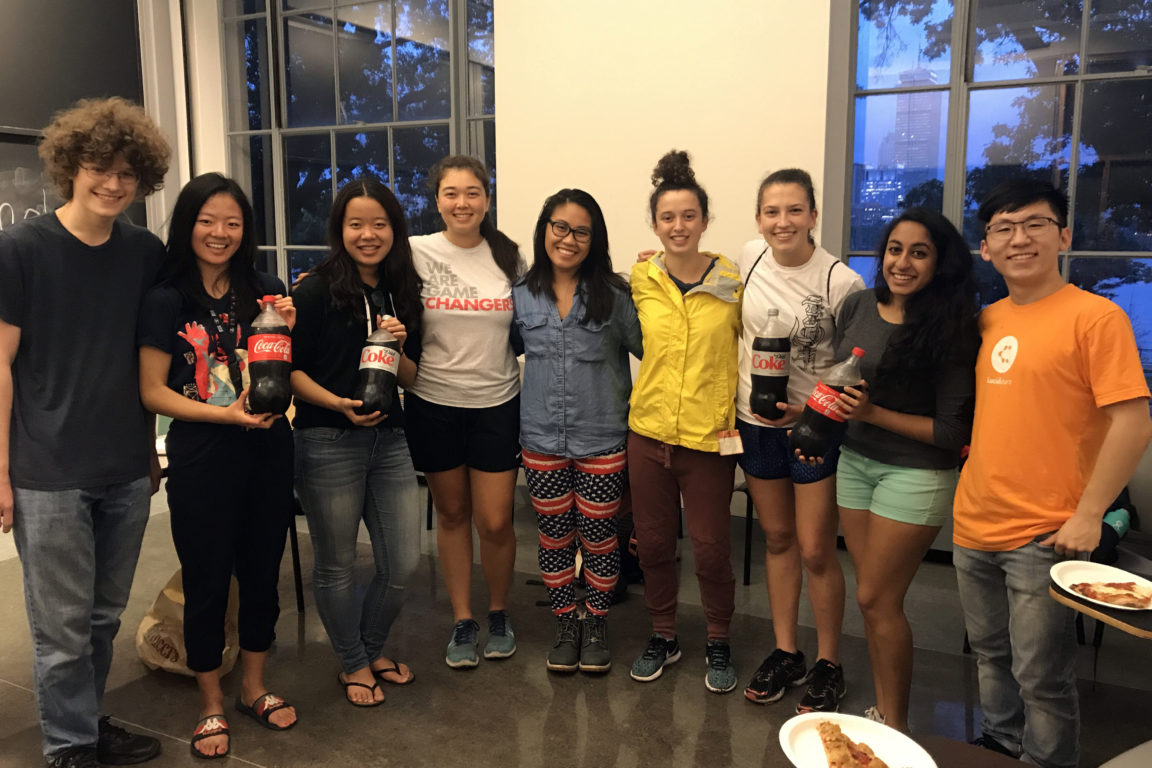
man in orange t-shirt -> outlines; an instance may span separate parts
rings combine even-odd
[[[1088,553],[1099,545],[1103,513],[1131,476],[1152,434],[1148,405],[1149,395],[1129,319],[1116,304],[1066,283],[1060,273],[1059,253],[1071,244],[1067,197],[1047,183],[1020,178],[997,186],[977,211],[986,231],[980,253],[1004,277],[1010,296],[985,308],[980,317],[982,344],[976,367],[976,404],[970,457],[961,474],[954,505],[954,561],[970,644],[977,655],[984,735],[975,743],[1038,765],[1054,768],[1078,765],[1079,720],[1072,611],[1055,602],[1048,593],[1050,565]]]

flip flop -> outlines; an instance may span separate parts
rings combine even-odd
[[[222,713],[206,716],[197,722],[190,744],[190,750],[193,756],[200,759],[219,759],[227,757],[230,752],[230,731],[225,717]],[[215,754],[206,754],[196,749],[196,744],[205,739],[221,735],[228,736],[228,747],[224,752]]]
[[[345,681],[339,672],[337,678],[338,684],[345,690],[345,697],[349,704],[356,707],[363,708],[369,708],[379,706],[385,703],[383,699],[378,701],[374,700],[368,703],[359,703],[354,701],[347,697],[347,689],[350,687],[361,687],[372,691],[381,690],[378,682],[370,685],[353,681]]]
[[[295,720],[290,724],[285,726],[277,725],[270,720],[271,715],[275,712],[292,706],[284,699],[268,691],[255,698],[251,706],[245,705],[240,697],[236,698],[235,706],[238,711],[252,718],[265,728],[276,731],[286,731],[295,726],[299,719]]]
[[[400,662],[393,660],[390,665],[379,669],[372,669],[372,673],[377,680],[394,685],[403,686],[411,684],[414,680],[414,675],[409,667],[408,678],[403,680],[394,680],[385,676],[391,674],[399,677],[403,674],[400,668]]]

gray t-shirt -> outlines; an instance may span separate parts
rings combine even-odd
[[[960,450],[970,439],[974,398],[974,369],[976,348],[972,347],[966,350],[955,350],[934,380],[920,379],[906,386],[880,392],[873,390],[870,395],[876,405],[902,413],[933,417],[934,444],[927,444],[864,422],[850,420],[844,442],[845,446],[868,458],[891,465],[916,468],[949,469],[958,466]],[[850,295],[844,302],[837,320],[835,344],[837,359],[847,357],[853,347],[862,347],[867,352],[860,362],[862,378],[871,384],[875,382],[877,369],[892,336],[901,327],[880,318],[875,291],[870,289]]]
[[[151,422],[139,400],[136,337],[137,310],[165,251],[158,237],[144,229],[117,221],[109,241],[96,247],[85,245],[63,227],[54,212],[19,223],[0,233],[0,319],[22,330],[13,369],[13,406],[10,435],[10,478],[15,487],[37,490],[65,490],[132,481],[147,475]]]

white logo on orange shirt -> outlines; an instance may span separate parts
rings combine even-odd
[[[1018,350],[1018,341],[1016,337],[1010,335],[1004,337],[994,344],[991,351],[991,363],[994,370],[998,373],[1002,374],[1008,371],[1013,364],[1016,358]]]

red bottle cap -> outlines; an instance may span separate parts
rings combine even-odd
[[[274,295],[266,295],[262,297],[262,302],[267,303],[274,303],[277,297]]]
[[[863,357],[865,354],[865,350],[859,347],[853,347],[851,354],[856,357]]]

